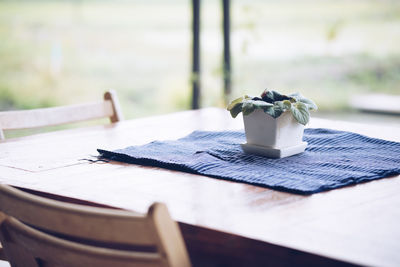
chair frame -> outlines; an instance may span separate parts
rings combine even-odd
[[[128,211],[87,206],[62,202],[33,195],[0,183],[0,237],[2,241],[5,257],[11,262],[24,259],[26,263],[30,260],[23,257],[21,251],[15,253],[20,256],[16,257],[12,250],[6,248],[14,246],[17,241],[13,240],[23,236],[25,242],[29,243],[35,240],[50,252],[54,246],[54,255],[62,256],[62,249],[69,251],[80,251],[75,258],[93,256],[94,260],[101,254],[110,256],[112,260],[117,260],[121,263],[128,260],[125,266],[175,266],[190,266],[190,262],[184,242],[178,224],[171,218],[165,205],[161,203],[153,203],[145,215]],[[48,256],[50,254],[40,250],[31,252],[36,257],[43,255]],[[97,245],[99,244],[115,244],[111,248]],[[129,246],[129,252],[125,249],[121,249],[118,245]],[[153,249],[142,250],[132,251],[137,247]],[[89,260],[85,263],[89,264]]]
[[[123,120],[123,116],[115,90],[105,92],[103,101],[74,105],[27,110],[7,111],[0,112],[0,141],[5,139],[4,130],[11,130],[35,128],[58,125],[104,118],[108,117],[112,123]]]

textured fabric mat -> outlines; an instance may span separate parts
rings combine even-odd
[[[196,131],[181,139],[170,141],[155,141],[142,146],[133,146],[114,151],[98,150],[103,158],[130,163],[154,166],[204,175],[212,177],[257,185],[278,190],[302,194],[311,194],[393,175],[400,173],[400,143],[367,137],[355,133],[323,129],[305,129],[303,140],[308,142],[308,147],[304,153],[281,159],[270,159],[260,156],[245,154],[240,147],[240,143],[245,143],[245,136],[243,131],[232,131],[216,132]]]

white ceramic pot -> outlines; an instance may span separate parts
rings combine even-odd
[[[277,118],[276,119],[265,113],[262,109],[258,109],[249,115],[243,115],[244,124],[247,144],[252,145],[275,148],[282,149],[280,148],[293,147],[302,144],[302,139],[304,131],[304,126],[296,121],[290,111],[286,111]]]

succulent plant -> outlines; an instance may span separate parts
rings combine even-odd
[[[308,123],[310,116],[310,110],[317,110],[317,105],[311,100],[306,98],[299,93],[295,93],[287,95],[283,95],[275,91],[266,89],[261,95],[260,97],[251,97],[247,95],[234,100],[229,104],[227,108],[233,118],[235,118],[241,111],[246,116],[250,114],[257,109],[262,109],[267,114],[274,118],[278,118],[284,112],[290,111],[296,120],[301,124],[305,125]]]

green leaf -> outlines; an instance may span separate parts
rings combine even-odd
[[[274,118],[278,118],[283,112],[283,111],[278,105],[274,105],[274,106],[267,108],[269,109],[264,110],[265,113],[268,114]]]
[[[298,101],[301,102],[307,105],[308,109],[311,110],[317,110],[318,108],[316,104],[311,99],[303,98]]]
[[[246,102],[251,102],[255,107],[256,108],[261,109],[265,109],[269,107],[273,106],[273,104],[265,102],[266,101],[258,100],[246,100]]]
[[[309,110],[317,110],[318,108],[316,104],[312,100],[305,97],[300,94],[300,93],[297,92],[289,95],[289,96],[293,98],[298,102],[302,102],[302,103],[306,104]]]
[[[248,115],[252,113],[255,109],[260,109],[264,110],[268,108],[273,106],[274,105],[261,100],[257,100],[247,99],[243,101],[243,103],[242,110],[244,115]]]
[[[266,89],[261,95],[262,99],[267,102],[272,103],[276,102],[274,101],[279,101],[288,100],[291,98],[287,97],[289,96],[283,95],[277,92],[272,90],[270,91]]]
[[[285,107],[285,108],[289,110],[290,109],[292,104],[290,100],[284,100],[283,103]]]
[[[231,102],[227,108],[230,112],[231,116],[235,119],[239,113],[243,112],[244,115],[248,115],[252,113],[255,109],[264,109],[273,105],[260,100],[252,100],[252,98],[247,95],[244,96],[236,99]]]
[[[243,103],[242,109],[243,115],[247,115],[246,116],[252,113],[256,108],[252,100],[248,101],[248,100],[244,102]]]
[[[280,107],[283,111],[290,110],[291,108],[291,102],[289,100],[286,100],[282,101],[278,101],[274,103],[276,105]]]
[[[233,109],[237,104],[242,103],[243,100],[245,100],[245,97],[240,97],[234,100],[228,105],[227,110],[229,111]]]
[[[299,97],[304,97],[298,92],[294,92],[296,93],[292,93],[288,95],[288,96],[293,98],[297,100]]]
[[[307,105],[301,102],[296,102],[298,103],[293,104],[291,108],[291,112],[295,119],[301,124],[305,125],[308,123],[310,116]]]
[[[238,103],[235,105],[229,110],[232,117],[235,118],[236,118],[239,113],[242,112],[242,107],[243,103],[239,102],[241,103]]]

